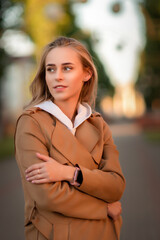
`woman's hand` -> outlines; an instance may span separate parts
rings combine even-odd
[[[108,205],[108,214],[113,220],[117,220],[122,212],[122,209],[121,204],[118,200],[117,202],[109,203],[108,203],[107,207]]]
[[[70,181],[73,177],[75,169],[74,167],[64,165],[57,162],[57,161],[50,157],[39,153],[36,153],[36,156],[40,159],[44,161],[44,163],[40,163],[31,165],[25,172],[26,172],[26,180],[30,182],[38,184],[45,183],[61,181],[66,180],[66,181]]]

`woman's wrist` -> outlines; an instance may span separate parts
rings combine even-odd
[[[71,180],[72,182],[72,178],[73,179],[76,168],[71,166],[66,166],[65,175],[65,177],[66,175],[65,180],[70,182]]]
[[[71,185],[78,186],[80,186],[82,184],[83,178],[81,170],[78,165],[76,167],[68,166],[64,166],[66,167],[65,170],[65,178],[64,180],[68,181]]]

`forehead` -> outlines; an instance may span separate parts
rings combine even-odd
[[[59,64],[57,63],[67,62],[76,63],[74,64],[79,63],[77,64],[81,63],[79,54],[75,50],[70,47],[57,47],[53,49],[48,53],[48,54],[46,58],[46,64],[49,63],[55,63]]]

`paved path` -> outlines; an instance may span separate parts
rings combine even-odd
[[[121,233],[121,240],[160,240],[160,149],[159,145],[147,142],[136,125],[132,124],[111,125],[115,142],[120,153],[120,161],[127,183],[125,193],[122,199],[123,213],[123,225]],[[16,163],[14,159],[9,159],[0,163],[0,240],[24,240],[23,227],[23,196],[19,172]]]
[[[121,233],[121,240],[160,240],[160,144],[157,143],[155,144],[148,142],[140,132],[140,131],[134,124],[124,125],[114,125],[111,127],[113,134],[114,139],[120,153],[120,160],[123,171],[126,178],[126,189],[122,199],[123,213],[123,225]]]
[[[15,159],[11,159],[5,160],[1,162],[0,163],[0,240],[24,240],[24,235],[23,233],[24,229],[23,210],[24,206],[24,201],[20,177],[18,167],[17,167]]]

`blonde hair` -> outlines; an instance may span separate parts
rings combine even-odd
[[[46,100],[53,99],[53,97],[50,93],[45,80],[45,64],[46,58],[49,52],[53,49],[57,47],[70,47],[77,52],[83,66],[84,70],[86,69],[88,71],[92,74],[90,79],[86,82],[84,82],[80,95],[79,100],[81,102],[86,102],[93,107],[95,106],[95,102],[97,91],[97,71],[92,58],[85,46],[75,39],[61,36],[63,37],[59,37],[54,41],[46,45],[46,47],[45,47],[40,61],[38,70],[36,75],[33,81],[30,86],[30,90],[32,94],[32,98],[31,102],[27,105],[27,109],[28,108],[35,105],[40,103]]]

